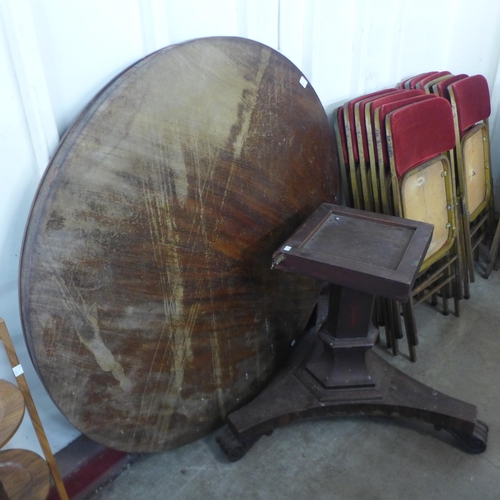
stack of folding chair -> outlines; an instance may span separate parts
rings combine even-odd
[[[449,93],[447,87],[453,83],[469,76],[465,74],[460,74],[458,75],[450,75],[450,77],[442,80],[436,83],[431,85],[430,89],[433,94],[443,97],[449,100]]]
[[[424,91],[428,94],[432,92],[432,86],[453,76],[450,72],[446,71],[439,72],[435,71],[431,71],[433,72],[424,73],[414,76],[403,81],[398,84],[398,88],[411,89],[419,89]]]
[[[489,93],[486,81],[482,76],[453,75],[447,71],[434,71],[414,76],[403,81],[396,87],[357,97],[336,110],[334,123],[340,160],[341,181],[346,204],[352,207],[424,221],[435,225],[434,236],[412,293],[412,299],[406,304],[378,300],[375,320],[386,327],[387,343],[395,355],[398,351],[397,340],[403,336],[400,321],[402,309],[411,361],[416,359],[415,347],[418,341],[414,312],[414,305],[430,298],[433,306],[441,296],[443,313],[448,315],[448,299],[453,298],[455,315],[459,315],[459,300],[469,296],[469,282],[474,280],[474,262],[479,244],[492,238],[494,220],[488,125],[487,119],[490,113]],[[491,270],[500,245],[500,223],[492,247],[486,274]]]
[[[379,300],[376,318],[379,324],[385,324],[388,344],[397,353],[397,339],[401,337],[400,312],[402,307],[411,359],[416,360],[417,335],[413,309],[415,304],[431,297],[434,302],[439,292],[443,300],[443,312],[448,313],[448,298],[453,297],[455,304],[455,314],[459,314],[459,300],[461,296],[459,256],[456,234],[456,207],[453,184],[454,178],[452,164],[448,151],[454,147],[454,132],[451,108],[446,100],[430,95],[419,89],[391,89],[359,97],[337,110],[336,134],[339,148],[343,153],[341,160],[341,176],[347,203],[354,207],[426,221],[436,225],[434,237],[421,269],[412,299],[405,305]],[[405,157],[405,152],[411,152],[411,158]]]
[[[443,97],[449,98],[453,111],[456,141],[455,153],[458,185],[457,194],[460,203],[463,232],[463,253],[466,266],[464,275],[466,296],[468,296],[468,283],[475,279],[474,262],[479,257],[478,248],[481,243],[486,244],[491,241],[494,229],[494,204],[492,182],[488,119],[491,111],[489,90],[486,79],[481,75],[469,76],[461,75],[441,88]],[[487,267],[487,276],[492,269]]]
[[[469,283],[475,281],[474,260],[478,260],[478,248],[481,243],[487,244],[491,241],[494,224],[494,206],[490,160],[488,119],[491,110],[488,84],[482,75],[469,76],[464,73],[443,79],[431,85],[429,91],[450,101],[453,111],[456,141],[455,154],[457,199],[460,207],[460,225],[462,229],[462,238],[461,251],[463,255],[464,269],[463,275],[464,297],[469,298]],[[490,263],[486,266],[485,277],[489,275],[493,265],[494,239],[490,251]]]

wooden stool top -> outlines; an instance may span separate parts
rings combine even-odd
[[[273,258],[276,268],[300,274],[389,298],[406,301],[409,295],[430,242],[433,226],[429,224],[401,218],[357,210],[325,203],[310,217],[298,229],[274,254]]]

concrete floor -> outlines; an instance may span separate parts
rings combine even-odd
[[[426,304],[417,307],[417,322],[420,338],[417,363],[412,363],[402,356],[394,358],[379,348],[375,348],[391,363],[416,379],[449,395],[474,404],[478,407],[479,417],[489,425],[488,449],[481,455],[467,454],[456,446],[456,441],[444,431],[435,431],[431,425],[414,421],[366,417],[342,418],[306,422],[275,430],[273,436],[261,438],[242,460],[230,464],[219,449],[212,435],[177,450],[142,457],[115,480],[92,496],[92,500],[215,499],[354,499],[372,500],[451,499],[500,499],[500,272],[493,272],[489,280],[478,277],[471,287],[471,300],[461,302],[462,309],[460,319],[452,315],[445,317]],[[405,349],[405,342],[401,342],[401,351]]]

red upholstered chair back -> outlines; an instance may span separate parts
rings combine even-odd
[[[386,116],[386,130],[389,126],[393,156],[397,175],[400,180],[407,171],[444,152],[451,150],[455,145],[455,136],[452,110],[449,102],[445,98],[436,97],[428,99],[397,109]]]
[[[447,87],[452,90],[456,106],[460,133],[462,137],[466,130],[478,122],[487,119],[490,115],[491,111],[489,90],[487,82],[484,76],[480,75],[475,75],[460,80]]]
[[[398,89],[409,89],[410,82],[415,78],[419,78],[423,77],[432,73],[437,73],[435,72],[426,72],[428,73],[423,73],[418,75],[414,75],[405,79],[400,82],[397,86]]]
[[[437,84],[436,85],[436,92],[435,90],[436,95],[449,99],[449,97],[448,86],[460,80],[468,77],[468,75],[466,74],[461,74],[453,76],[451,78],[442,81]]]
[[[427,72],[416,75],[415,75],[407,80],[406,80],[405,84],[405,88],[411,89],[415,89],[417,84],[423,79],[437,74],[439,72],[437,71],[430,71],[432,72]]]
[[[383,155],[382,161],[384,165],[388,165],[389,162],[387,150],[387,144],[385,140],[386,132],[386,116],[390,113],[399,108],[419,102],[435,99],[438,96],[424,94],[411,97],[395,102],[383,104],[378,107],[378,116]],[[377,157],[377,161],[380,163],[381,159]],[[375,112],[377,109],[371,109]]]
[[[376,109],[386,104],[389,104],[420,96],[425,96],[425,92],[417,89],[408,90],[404,88],[403,90],[396,92],[380,97],[378,97],[370,101],[370,116],[372,127],[372,136],[375,137],[375,113]],[[375,150],[376,160],[378,161],[376,148]],[[402,104],[404,105],[408,103]],[[384,128],[385,131],[385,125]]]
[[[405,90],[403,89],[384,94],[382,97],[378,96],[372,96],[362,100],[357,105],[359,108],[359,114],[360,118],[359,125],[362,137],[363,145],[362,151],[359,151],[366,161],[369,157],[369,150],[365,117],[366,106],[370,104],[373,106],[373,103],[380,101],[385,102],[392,102],[416,95],[423,95],[424,91],[414,90]],[[359,150],[359,143],[358,148]]]
[[[425,92],[421,90],[417,89],[408,90],[404,89],[397,92],[392,93],[381,97],[378,97],[370,101],[371,103],[372,116],[373,118],[373,113],[376,108],[385,104],[391,103],[410,98],[417,96],[425,96]]]
[[[350,101],[344,106],[344,110],[347,107],[347,115],[345,111],[344,112],[344,120],[349,121],[349,125],[351,132],[350,136],[352,149],[353,151],[354,160],[357,164],[359,161],[359,153],[357,145],[357,141],[355,139],[355,107],[356,103],[360,102],[368,98],[380,96],[389,93],[396,92],[398,89],[392,88],[390,89],[386,89],[368,94],[358,97]],[[347,136],[347,142],[349,139]]]
[[[438,78],[440,78],[452,74],[448,71],[442,71],[425,77],[421,79],[415,83],[415,88],[422,89],[424,89],[424,86],[428,83]]]

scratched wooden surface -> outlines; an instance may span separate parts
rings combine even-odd
[[[26,340],[37,371],[62,413],[82,432],[106,446],[122,450],[146,452],[169,449],[197,439],[218,426],[224,416],[258,392],[289,352],[290,339],[299,336],[312,310],[319,285],[308,279],[270,270],[272,252],[323,202],[335,202],[337,191],[337,171],[333,141],[322,104],[299,70],[278,52],[256,42],[235,38],[206,38],[164,49],[133,65],[104,89],[87,107],[64,138],[43,179],[28,222],[21,261],[21,311]]]

